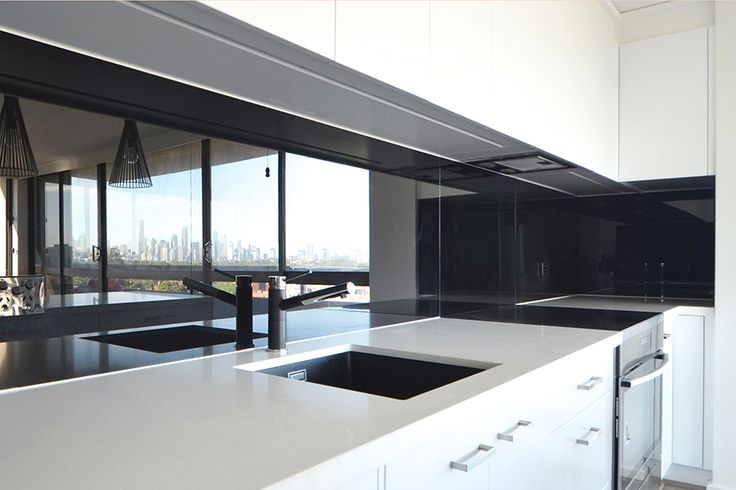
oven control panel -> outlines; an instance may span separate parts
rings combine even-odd
[[[14,316],[44,313],[44,306],[45,296],[43,275],[30,275],[26,276],[0,276],[0,316]]]

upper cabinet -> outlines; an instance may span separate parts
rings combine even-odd
[[[346,0],[280,1],[269,2],[207,2],[212,6],[326,56],[349,67],[514,138],[616,180],[628,181],[708,175],[714,173],[712,96],[709,57],[711,31],[707,27],[619,45],[616,22],[599,2],[409,0],[386,2]],[[421,140],[412,140],[415,147],[444,155],[436,146],[423,146]],[[380,136],[401,143],[406,135],[394,132]],[[364,109],[360,117],[369,120],[377,117]],[[368,124],[361,130],[373,135],[376,128]]]
[[[386,2],[342,0],[336,2],[335,23],[336,27],[335,42],[336,49],[335,58],[337,62],[413,94],[426,98],[429,86],[430,32],[430,2],[409,0]]]
[[[616,39],[614,22],[599,2],[560,1],[556,2],[502,2],[493,2],[492,45],[492,83],[488,89],[492,95],[492,108],[479,122],[615,180],[618,174],[617,135],[618,111],[618,43]]]
[[[712,112],[709,107],[710,96],[709,55],[709,28],[701,28],[625,44],[620,47],[620,145],[619,180],[626,181],[713,175],[712,134]]]
[[[423,98],[484,125],[615,179],[618,173],[618,48],[613,21],[602,7],[594,2],[509,2],[432,0],[428,1],[386,2],[337,1],[336,14],[336,61]]]
[[[475,121],[483,123],[492,112],[492,23],[493,7],[491,2],[450,0],[439,0],[430,2],[430,20],[429,43],[430,50],[429,83],[427,99],[440,106]]]

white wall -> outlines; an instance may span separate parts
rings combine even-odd
[[[417,185],[414,181],[375,172],[370,172],[370,281],[372,302],[397,299],[416,298],[416,211]]]
[[[716,3],[715,17],[716,121],[716,164],[717,168],[716,221],[715,335],[714,372],[714,421],[713,482],[708,489],[736,489],[736,418],[733,411],[736,406],[736,324],[736,263],[733,258],[736,239],[736,183],[736,104],[736,2],[721,1]]]

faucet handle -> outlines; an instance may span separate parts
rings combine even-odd
[[[216,272],[221,274],[232,279],[236,279],[236,275],[233,274],[229,272],[217,268],[212,269]]]
[[[298,274],[289,278],[285,276],[268,276],[269,291],[273,289],[281,290],[285,290],[287,282],[298,278],[306,276],[312,273],[311,269],[304,272]]]
[[[309,269],[292,277],[287,277],[284,281],[289,282],[308,275],[312,274],[313,270]]]

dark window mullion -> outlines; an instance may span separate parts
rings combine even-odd
[[[104,293],[108,293],[108,254],[107,231],[107,205],[106,196],[107,182],[106,163],[99,163],[97,166],[97,193],[98,233],[98,246],[100,254],[99,267],[99,276],[100,292]]]
[[[26,183],[28,212],[27,229],[28,239],[26,251],[27,251],[27,265],[29,274],[35,274],[39,269],[37,266],[37,245],[39,220],[37,203],[38,199],[37,197],[39,181],[38,177],[34,177]]]
[[[278,153],[278,275],[285,275],[286,271],[286,222],[285,218],[286,208],[286,153],[280,150]]]
[[[205,251],[211,242],[211,224],[212,215],[211,210],[212,188],[211,159],[211,146],[209,138],[201,141],[202,202],[202,234],[201,243],[203,282],[211,284],[212,265],[211,261],[207,261],[205,257]]]
[[[64,189],[64,184],[68,182],[69,184],[71,179],[69,171],[58,173],[58,197],[59,225],[58,231],[59,235],[59,267],[60,289],[60,294],[68,294],[66,282],[65,269],[66,269],[65,256],[66,237],[65,236],[65,220]]]
[[[34,268],[34,273],[46,273],[45,249],[46,235],[45,225],[46,221],[45,202],[46,198],[45,191],[45,178],[38,178],[34,178],[36,204],[34,207],[34,213],[29,215],[29,226],[35,230],[35,241],[32,253]]]
[[[10,178],[5,178],[6,218],[6,268],[5,275],[13,275],[13,269],[12,265],[13,257],[13,246],[14,248],[13,237],[14,209],[14,181]]]

